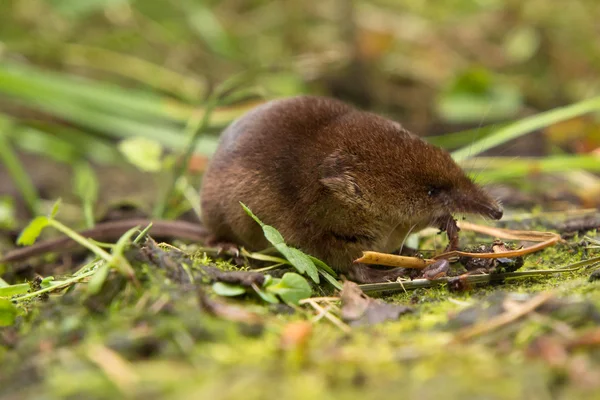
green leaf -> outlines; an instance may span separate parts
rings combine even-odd
[[[16,317],[17,313],[17,309],[12,302],[8,299],[0,299],[0,326],[9,326],[14,324]]]
[[[58,213],[62,200],[61,198],[58,198],[53,205],[51,212],[49,216],[49,219],[54,219]]]
[[[53,276],[50,276],[43,278],[41,283],[40,285],[42,289],[49,288],[47,287],[53,286],[55,278]]]
[[[127,159],[131,163],[141,170],[147,172],[156,172],[161,170],[162,164],[161,158],[162,154],[162,146],[157,141],[142,137],[133,137],[124,140],[119,143],[118,147],[121,152]]]
[[[287,247],[282,253],[288,260],[298,271],[302,273],[306,273],[317,285],[320,281],[317,268],[309,256],[297,249],[285,246]]]
[[[251,217],[262,227],[265,237],[301,274],[307,274],[316,284],[320,283],[317,267],[310,257],[298,249],[287,246],[282,235],[273,227],[265,224],[244,204],[240,202],[242,207],[250,217]]]
[[[105,262],[90,279],[87,287],[87,291],[90,296],[94,295],[99,293],[101,289],[109,274],[111,267],[109,263]]]
[[[277,295],[285,302],[289,304],[297,304],[301,300],[310,297],[312,293],[311,288],[305,278],[295,273],[285,273],[281,280],[276,280],[274,279],[272,284],[266,287],[267,292],[270,292]]]
[[[244,203],[240,202],[240,204],[247,214],[251,216],[261,227],[265,225],[264,224],[256,215],[255,216],[252,212]]]
[[[337,277],[337,275],[335,271],[324,262],[317,258],[309,255],[309,257],[317,267],[318,268],[326,272],[332,276],[333,277]]]
[[[213,291],[217,294],[223,296],[231,297],[240,295],[246,292],[245,288],[239,285],[235,285],[221,282],[215,282],[212,286]]]
[[[319,270],[319,272],[330,284],[336,288],[336,289],[341,290],[343,289],[343,285],[334,277],[327,272],[323,270]]]
[[[4,287],[0,288],[0,298],[5,297],[11,297],[15,295],[24,294],[28,292],[30,288],[30,286],[27,282],[22,284],[17,284]]]
[[[277,304],[279,303],[279,299],[273,294],[266,291],[256,286],[253,286],[253,288],[258,295],[265,301],[272,304]]]
[[[44,228],[49,224],[49,219],[43,215],[38,217],[34,218],[22,232],[17,240],[17,245],[30,245],[34,243],[37,239],[41,233]]]
[[[263,231],[265,236],[269,242],[275,246],[279,251],[280,249],[279,245],[280,246],[282,246],[287,247],[284,240],[283,236],[273,227],[268,225],[262,224]]]

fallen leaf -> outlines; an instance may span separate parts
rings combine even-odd
[[[396,320],[402,315],[413,311],[412,307],[387,303],[381,300],[372,298],[363,293],[357,284],[346,280],[341,293],[341,316],[343,320],[351,326],[372,325],[391,320]]]

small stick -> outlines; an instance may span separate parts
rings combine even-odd
[[[525,303],[520,307],[515,307],[504,313],[488,320],[463,329],[456,335],[455,340],[458,341],[464,341],[499,328],[508,324],[527,314],[533,312],[538,307],[555,296],[553,292],[542,292],[530,300]]]
[[[334,316],[332,315],[322,307],[320,305],[313,301],[307,301],[306,303],[310,305],[316,310],[320,313],[324,313],[322,314],[331,322],[339,328],[344,332],[346,333],[350,333],[351,332],[351,328],[340,320]],[[309,300],[311,299],[306,299]]]
[[[306,304],[312,301],[316,302],[325,301],[323,302],[341,301],[340,297],[310,297],[312,298],[301,299],[298,304]]]
[[[92,345],[87,351],[87,357],[100,368],[111,382],[123,393],[127,395],[131,395],[135,385],[139,382],[139,378],[135,372],[132,369],[129,362],[121,357],[119,354],[108,348],[102,345]]]
[[[526,231],[520,230],[513,230],[474,224],[465,221],[461,221],[456,224],[463,230],[471,231],[496,237],[500,239],[540,242],[548,240],[556,237],[560,238],[560,235],[552,232]]]
[[[432,259],[424,259],[413,257],[402,256],[371,251],[364,251],[363,256],[353,262],[355,263],[374,264],[395,267],[400,267],[418,269],[422,269],[436,261]]]
[[[525,255],[541,250],[554,244],[562,240],[559,234],[548,232],[524,231],[496,228],[478,225],[465,222],[460,222],[460,228],[466,230],[480,233],[496,237],[502,239],[541,242],[535,245],[517,250],[493,253],[475,253],[459,251],[452,251],[437,255],[431,259],[425,259],[395,255],[370,251],[364,251],[363,256],[355,260],[354,263],[375,264],[384,266],[409,268],[418,269],[422,269],[440,259],[447,259],[458,256],[463,256],[477,258],[494,258],[517,257]]]
[[[538,244],[517,250],[494,253],[475,253],[459,251],[451,251],[435,256],[434,259],[445,259],[457,256],[464,256],[478,258],[490,258],[513,257],[517,257],[529,254],[543,249],[563,240],[559,234],[548,232],[525,231],[511,230],[481,226],[474,224],[463,222],[460,229],[468,230],[497,237],[501,239],[516,240],[539,242]]]

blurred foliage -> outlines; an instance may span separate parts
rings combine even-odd
[[[598,92],[599,87],[600,49],[597,45],[600,5],[594,0],[578,0],[563,4],[548,0],[519,1],[511,0],[457,0],[433,3],[420,0],[404,1],[362,1],[328,0],[317,2],[290,1],[276,2],[269,1],[79,0],[5,0],[0,20],[0,38],[5,59],[15,59],[83,75],[107,79],[128,86],[151,88],[181,99],[196,100],[205,97],[207,88],[238,72],[250,69],[266,71],[259,82],[277,95],[295,94],[304,89],[345,94],[358,93],[377,108],[401,111],[413,119],[416,126],[426,118],[468,121],[514,117],[527,106],[543,109],[580,100]],[[437,97],[439,106],[431,107]]]
[[[1,0],[0,17],[0,231],[0,239],[10,244],[23,221],[50,208],[56,196],[64,199],[59,217],[93,225],[108,199],[134,194],[135,208],[148,209],[160,191],[179,193],[158,203],[170,219],[199,204],[195,182],[225,125],[262,99],[305,93],[329,94],[396,118],[409,128],[423,134],[469,130],[431,140],[466,156],[496,144],[530,131],[533,120],[541,135],[525,137],[543,158],[492,157],[469,160],[479,179],[512,179],[539,189],[533,199],[522,200],[528,207],[579,202],[580,206],[597,207],[600,196],[600,178],[587,172],[599,167],[592,153],[600,148],[600,122],[595,114],[580,115],[596,109],[600,87],[600,3],[596,0],[450,0],[437,2],[421,0],[282,0]],[[287,324],[313,314],[250,306],[269,320],[265,334],[210,315],[196,305],[198,294],[157,274],[142,290],[125,289],[108,268],[89,286],[110,297],[112,288],[97,283],[114,283],[116,300],[102,313],[82,301],[81,286],[40,306],[34,301],[20,331],[0,330],[1,389],[12,388],[20,396],[108,398],[120,395],[243,398],[285,397],[378,398],[397,392],[408,398],[467,398],[479,390],[485,398],[511,399],[531,393],[532,398],[569,398],[598,389],[597,351],[575,356],[559,365],[528,360],[521,348],[548,330],[574,335],[569,325],[549,323],[536,314],[514,341],[504,334],[491,349],[476,345],[450,346],[442,326],[450,314],[495,288],[449,295],[445,288],[401,293],[391,300],[420,307],[417,315],[347,337],[316,318],[310,346],[301,351],[303,366],[291,363],[283,345]],[[566,294],[580,293],[600,305],[599,291],[587,282],[587,270],[566,277],[552,276],[546,282],[504,283],[502,289],[533,293],[554,288]],[[576,237],[568,246],[553,248],[526,261],[531,268],[550,267],[581,260],[587,252]],[[14,322],[12,303],[0,302],[1,326]],[[215,97],[216,88],[235,76],[247,80]],[[294,295],[290,284],[281,280],[275,289]],[[596,383],[589,388],[581,382],[590,375]],[[521,193],[510,192],[506,197],[520,202]],[[552,113],[539,112],[566,105]],[[529,150],[522,144],[518,156]],[[51,190],[66,181],[66,188]]]

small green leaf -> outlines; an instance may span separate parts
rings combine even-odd
[[[287,247],[287,251],[283,253],[288,260],[296,269],[302,273],[306,273],[317,285],[320,281],[317,268],[308,255],[295,248]]]
[[[257,216],[252,213],[252,212],[244,203],[240,202],[239,202],[240,204],[247,214],[251,216],[261,227],[265,225],[264,224],[261,220],[259,220]]]
[[[278,298],[275,296],[276,295],[255,286],[253,286],[253,288],[258,295],[265,301],[272,304],[278,304],[279,302]]]
[[[279,246],[284,245],[285,247],[285,242],[283,236],[273,227],[268,225],[262,224],[263,231],[265,236],[270,243],[272,244],[279,250]]]
[[[14,324],[17,313],[17,309],[12,302],[8,299],[0,299],[0,326],[9,326]]]
[[[323,270],[329,274],[334,277],[338,277],[335,271],[324,262],[317,258],[309,255],[310,258],[313,262],[319,269]]]
[[[55,279],[53,276],[49,276],[44,278],[43,278],[41,283],[40,285],[42,289],[47,288],[53,285]]]
[[[306,274],[317,284],[320,282],[317,268],[310,257],[298,249],[287,246],[282,235],[272,226],[264,224],[247,206],[240,202],[241,205],[248,215],[254,219],[263,229],[265,237],[301,274]]]
[[[162,148],[159,142],[143,137],[134,137],[123,140],[119,143],[118,147],[121,152],[127,159],[131,163],[141,170],[147,172],[156,172],[161,170],[162,162],[161,164]]]
[[[319,270],[319,273],[332,285],[337,289],[340,290],[342,290],[343,286],[337,279],[325,271],[323,270]]]
[[[213,291],[217,294],[223,296],[231,297],[240,295],[246,292],[245,288],[239,285],[235,285],[221,282],[215,282],[212,286]]]
[[[272,276],[267,274],[266,276],[265,274],[265,278],[263,283],[263,287],[266,287],[272,284],[273,282],[273,278]]]
[[[25,294],[29,291],[30,287],[28,283],[25,283],[21,284],[17,284],[4,287],[0,288],[0,298],[5,297],[11,297],[15,295]]]
[[[111,267],[109,263],[105,262],[90,279],[87,287],[87,291],[89,295],[94,295],[99,293],[105,281],[109,274]]]
[[[55,218],[59,211],[60,206],[62,202],[62,198],[58,198],[53,205],[51,212],[49,216],[49,219],[53,219]]]
[[[41,233],[44,228],[49,224],[49,219],[43,215],[38,217],[34,218],[22,232],[17,240],[17,245],[30,245],[34,243],[37,239]]]
[[[299,301],[303,299],[311,296],[312,292],[311,288],[305,278],[295,273],[285,273],[281,280],[276,280],[274,279],[272,284],[266,287],[267,291],[277,295],[285,302],[291,304],[298,304]]]

